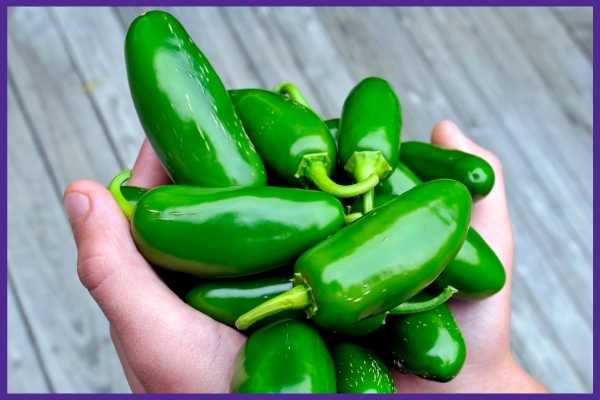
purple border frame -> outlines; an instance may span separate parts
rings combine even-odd
[[[0,108],[4,114],[4,121],[1,127],[2,140],[0,140],[1,157],[5,168],[0,187],[2,199],[3,197],[1,239],[5,248],[0,275],[0,283],[5,301],[0,313],[0,325],[4,325],[2,331],[4,342],[0,352],[2,379],[0,390],[0,398],[46,399],[51,398],[89,399],[98,398],[125,398],[128,394],[43,394],[38,395],[24,394],[7,394],[7,375],[7,324],[7,180],[8,168],[7,145],[8,118],[7,99],[8,72],[7,68],[8,6],[156,6],[165,5],[165,0],[111,0],[107,1],[97,0],[6,0],[0,7],[0,32],[4,35],[4,39],[0,39],[0,65],[1,79]],[[593,7],[593,100],[593,138],[596,139],[597,128],[600,121],[600,111],[596,105],[600,90],[599,80],[594,78],[598,64],[600,45],[597,40],[600,35],[600,15],[596,9],[594,0],[479,0],[475,1],[463,0],[323,0],[319,2],[312,0],[176,0],[168,5],[193,6],[383,6],[584,6]],[[593,394],[585,394],[551,395],[566,399],[588,397],[595,398],[600,391],[598,364],[600,350],[598,344],[596,334],[600,320],[594,311],[593,368]],[[596,173],[600,167],[599,142],[593,139],[593,210],[599,207],[600,177]],[[476,398],[481,395],[446,394],[442,395],[416,395],[400,395],[403,399],[424,398]],[[600,217],[594,212],[593,219],[593,252],[600,251]],[[593,272],[594,288],[598,287],[600,275],[598,258],[593,256]],[[498,399],[527,398],[532,395],[496,395],[490,395]],[[199,395],[141,395],[171,399]],[[598,290],[593,290],[593,308],[598,304],[600,295]],[[238,398],[265,398],[269,395],[235,395]],[[351,395],[322,395],[321,398],[331,398],[347,397]],[[232,395],[200,395],[206,398],[221,398]],[[303,395],[280,395],[284,398],[299,398]],[[363,397],[373,399],[372,395],[352,395],[352,398]]]

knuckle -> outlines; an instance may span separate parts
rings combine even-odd
[[[95,291],[111,276],[113,271],[107,263],[105,255],[99,254],[95,254],[91,255],[78,257],[78,261],[77,270],[79,278],[83,285],[91,292]]]

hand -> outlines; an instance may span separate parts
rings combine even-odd
[[[432,143],[441,147],[457,149],[480,156],[488,161],[494,169],[496,180],[493,190],[485,197],[474,203],[471,224],[495,251],[505,267],[507,279],[504,288],[492,297],[479,301],[451,301],[450,306],[461,329],[467,345],[467,359],[459,375],[449,383],[438,383],[393,371],[398,392],[477,392],[545,392],[544,387],[528,375],[517,363],[512,356],[510,346],[511,283],[514,251],[514,246],[510,221],[506,199],[502,166],[498,157],[491,152],[479,146],[461,133],[458,127],[450,121],[442,121],[434,127],[431,137]]]
[[[130,386],[134,392],[228,392],[234,358],[245,340],[243,335],[225,325],[219,323],[193,309],[183,302],[163,283],[137,250],[131,238],[129,223],[108,191],[100,184],[90,181],[79,181],[71,184],[65,191],[64,205],[70,220],[78,251],[78,272],[80,279],[103,311],[110,323],[111,336]],[[166,183],[168,179],[152,149],[147,142],[143,145],[133,170],[132,185],[150,187]]]

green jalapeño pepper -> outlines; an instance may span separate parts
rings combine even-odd
[[[419,176],[425,180],[444,178],[454,179],[464,183],[474,196],[478,195],[482,196],[486,195],[492,190],[495,180],[494,170],[488,162],[478,156],[457,150],[446,149],[434,146],[427,143],[411,141],[403,143],[400,153],[400,159]]]
[[[337,118],[333,119],[330,119],[325,121],[326,126],[327,126],[337,148],[338,145],[339,133],[339,128],[340,120]]]
[[[351,342],[342,342],[335,345],[332,350],[337,376],[337,389],[338,393],[376,393],[387,394],[394,393],[395,389],[393,380],[389,370],[380,358],[373,353],[365,348]]]
[[[234,365],[234,373],[231,384],[231,392],[244,393],[336,393],[336,381],[334,365],[325,343],[316,330],[304,323],[294,320],[283,320],[264,327],[258,330],[250,336],[238,355]]]
[[[310,109],[277,93],[260,89],[242,89],[229,91],[231,98],[247,132],[268,167],[287,182],[293,184],[308,181],[312,182],[320,189],[336,196],[344,198],[357,196],[373,188],[380,181],[375,174],[359,184],[345,186],[335,183],[330,177],[336,165],[336,145],[325,123]]]
[[[204,188],[195,186],[167,185],[154,188],[141,197],[134,208],[120,193],[120,185],[129,178],[130,172],[126,171],[116,176],[108,187],[131,223],[133,237],[140,251],[149,262],[162,267],[205,277],[218,277],[250,275],[284,265],[304,251],[340,229],[344,222],[344,210],[338,199],[324,192],[289,188],[269,187],[225,188]]]
[[[451,286],[458,290],[454,297],[463,298],[483,298],[494,294],[501,290],[504,285],[506,278],[505,270],[499,258],[491,248],[474,228],[469,228],[465,242],[456,256],[447,266],[434,283],[438,288],[443,289]],[[389,178],[381,183],[375,190],[375,203],[376,207],[400,195],[423,182],[406,166],[401,161]],[[354,202],[352,209],[359,209],[359,205]]]
[[[451,180],[438,180],[417,186],[340,230],[300,256],[294,266],[294,288],[264,303],[243,315],[236,322],[236,326],[243,330],[264,317],[289,309],[304,309],[317,325],[332,330],[347,327],[373,316],[384,313],[418,293],[437,278],[449,261],[453,259],[464,241],[468,228],[471,209],[471,197],[467,189],[461,183]]]
[[[139,187],[122,185],[121,188],[121,192],[124,198],[134,206],[136,205],[139,200],[149,189]]]
[[[400,104],[394,91],[388,82],[380,78],[372,77],[363,80],[353,88],[344,103],[340,122],[339,145],[340,159],[344,169],[352,175],[357,182],[361,182],[369,176],[375,173],[381,181],[388,177],[397,164],[400,144],[400,135],[402,123]],[[373,206],[373,190],[364,195],[364,213],[370,211]]]
[[[292,288],[292,282],[289,277],[280,272],[276,274],[265,274],[258,276],[205,281],[197,285],[187,293],[185,299],[188,304],[197,310],[220,322],[233,327],[237,318],[254,307]],[[298,310],[276,315],[277,319],[301,318],[305,317]],[[275,320],[266,319],[263,326]]]
[[[417,375],[426,379],[443,382],[450,381],[458,374],[464,363],[466,356],[466,346],[459,328],[447,304],[443,304],[429,311],[406,315],[390,317],[385,325],[374,335],[373,342],[379,349],[383,357],[388,357],[392,363],[402,371]],[[423,298],[427,295],[418,295]]]
[[[136,18],[130,26],[126,37],[125,54],[130,89],[139,118],[146,134],[163,165],[175,183],[214,187],[243,186],[260,186],[266,183],[266,173],[261,160],[244,130],[221,80],[207,59],[197,47],[183,27],[172,15],[162,11],[150,11]]]

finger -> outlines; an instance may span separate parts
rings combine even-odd
[[[147,188],[170,183],[170,180],[149,141],[146,138],[143,143],[133,168],[132,177],[129,181],[132,186],[147,187]]]
[[[78,251],[78,272],[80,279],[99,305],[111,323],[117,328],[123,325],[142,324],[148,319],[153,319],[156,307],[147,307],[148,301],[172,304],[180,301],[156,275],[137,250],[131,238],[129,224],[110,194],[103,186],[91,181],[80,181],[72,184],[65,190],[64,205],[72,228]]]
[[[433,128],[431,138],[432,144],[442,147],[456,149],[482,157],[493,167],[495,175],[495,183],[491,192],[474,203],[471,223],[496,252],[505,266],[509,268],[512,264],[513,245],[512,232],[506,198],[503,171],[499,158],[493,153],[474,142],[462,133],[460,129],[451,121],[441,121]]]
[[[111,324],[110,329],[110,333],[112,341],[118,356],[123,368],[123,370],[129,385],[133,393],[145,393],[146,391],[139,379],[131,367],[128,359],[126,356],[125,350],[120,338],[115,332],[113,327]]]

